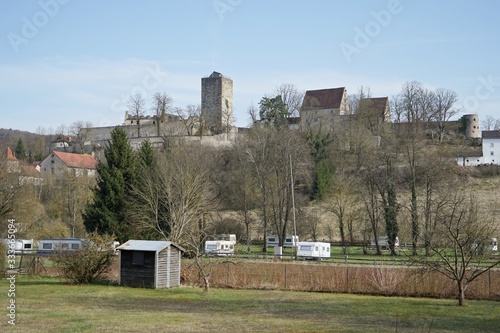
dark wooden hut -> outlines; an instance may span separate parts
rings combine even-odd
[[[130,240],[116,248],[119,250],[119,284],[126,286],[156,288],[154,289],[175,287],[180,285],[181,256],[184,251],[181,247],[176,244],[169,241]]]

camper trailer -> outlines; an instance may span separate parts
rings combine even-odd
[[[390,249],[388,240],[388,236],[380,236],[382,237],[378,237],[378,244],[381,250],[388,250]],[[399,247],[400,246],[398,237],[396,237],[395,242],[395,249],[398,249]],[[370,247],[374,249],[376,248],[375,240],[372,240]]]
[[[85,244],[85,240],[77,238],[53,238],[51,239],[44,239],[39,241],[39,246],[37,254],[40,255],[52,255],[56,253],[71,252],[80,250]]]
[[[234,255],[234,244],[232,241],[220,240],[214,240],[212,241],[206,241],[205,243],[205,247],[204,251],[207,256],[230,256]]]
[[[3,240],[7,250],[7,254],[16,254],[14,255],[32,253],[34,249],[34,244],[33,239],[6,239],[8,238],[4,239]]]
[[[330,258],[330,244],[323,242],[298,242],[297,257],[302,259],[311,260],[320,260]]]
[[[294,236],[288,235],[285,238],[283,246],[286,247],[295,247],[299,241],[299,240],[298,236]],[[266,238],[266,247],[271,247],[278,246],[279,244],[279,238],[277,235],[273,235]]]
[[[234,234],[219,234],[219,235],[214,236],[215,240],[224,241],[229,241],[233,243],[235,245],[237,241],[236,240],[236,235]]]

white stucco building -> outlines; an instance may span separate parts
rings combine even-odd
[[[495,130],[493,131],[482,131],[482,156],[472,157],[461,157],[457,158],[457,164],[463,166],[475,166],[485,164],[491,164],[500,165],[500,130]]]

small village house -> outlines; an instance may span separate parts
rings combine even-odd
[[[76,176],[87,176],[92,177],[96,175],[97,165],[97,161],[93,156],[85,154],[77,154],[57,151],[53,151],[40,163],[39,170],[42,174],[55,176],[56,177],[63,177],[67,172],[71,172]]]

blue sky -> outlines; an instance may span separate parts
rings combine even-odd
[[[249,125],[248,108],[283,83],[293,83],[301,90],[346,87],[349,93],[355,93],[360,86],[369,86],[374,97],[396,95],[405,81],[420,81],[429,89],[443,88],[454,90],[458,95],[461,114],[478,113],[483,120],[487,115],[500,119],[500,36],[500,1],[422,0],[343,0],[183,0],[145,1],[117,0],[102,1],[88,0],[0,0],[0,127],[36,132],[40,127],[52,132],[78,120],[89,121],[95,126],[109,126],[122,124],[128,97],[138,91],[148,96],[158,90],[170,94],[176,107],[201,104],[201,78],[217,71],[233,79],[236,126]]]

